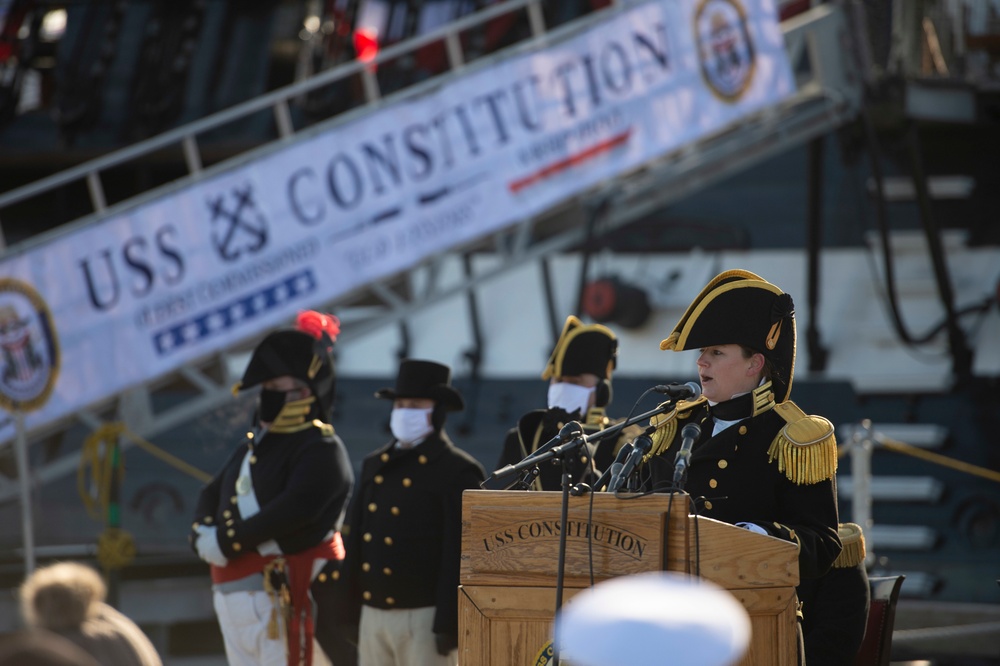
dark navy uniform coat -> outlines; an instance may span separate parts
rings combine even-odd
[[[442,431],[410,449],[395,448],[392,442],[368,455],[363,461],[359,487],[349,509],[346,545],[347,556],[340,576],[344,594],[340,595],[338,621],[347,624],[358,624],[362,603],[381,609],[436,607],[433,632],[454,635],[458,632],[457,604],[460,569],[462,492],[467,489],[478,489],[484,478],[483,468],[472,456],[453,445]]]
[[[800,578],[817,578],[828,570],[841,551],[841,542],[838,533],[838,510],[834,475],[817,483],[796,483],[778,468],[777,461],[769,460],[768,452],[772,442],[785,425],[785,420],[772,408],[756,416],[744,419],[712,437],[714,423],[706,403],[701,403],[686,418],[680,417],[672,443],[666,450],[649,460],[645,488],[667,491],[672,481],[675,455],[680,447],[682,426],[693,421],[701,425],[701,435],[693,447],[684,490],[698,500],[699,514],[728,523],[747,522],[758,524],[771,535],[798,543]]]
[[[519,419],[517,427],[510,429],[506,434],[502,451],[497,463],[497,469],[517,463],[559,434],[563,426],[574,419],[562,409],[534,410],[527,413]],[[572,483],[590,480],[594,475],[594,463],[592,459],[593,446],[584,444],[570,457],[569,466]],[[539,465],[539,473],[538,480],[541,490],[561,491],[562,471],[562,462],[550,460]],[[581,424],[585,433],[590,434],[598,431],[600,426],[592,424]]]
[[[290,433],[267,432],[254,445],[248,440],[236,448],[222,469],[199,494],[194,522],[218,527],[218,542],[223,553],[230,561],[270,540],[275,540],[283,553],[292,554],[316,546],[332,531],[339,531],[352,490],[354,473],[345,446],[329,425],[316,421],[301,431]],[[238,477],[245,453],[252,447],[254,455],[250,467],[254,491],[261,510],[251,517],[240,517],[236,502]]]

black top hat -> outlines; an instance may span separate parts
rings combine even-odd
[[[236,388],[239,392],[248,389],[270,379],[287,375],[305,382],[317,398],[323,417],[327,418],[333,400],[335,384],[335,369],[331,351],[334,337],[339,331],[339,321],[334,317],[309,311],[300,314],[297,323],[298,328],[307,330],[289,329],[272,332],[263,339],[255,349],[242,378]],[[330,320],[324,327],[311,321],[317,317]]]
[[[393,400],[400,398],[425,398],[434,400],[448,411],[456,411],[464,409],[464,402],[461,396],[451,385],[451,370],[449,366],[432,361],[409,359],[403,359],[400,364],[395,387],[379,389],[375,394],[377,398]]]
[[[585,325],[578,317],[570,315],[564,323],[564,327],[542,374],[542,379],[588,373],[593,374],[602,379],[610,379],[613,370],[616,366],[618,343],[616,336],[609,328],[600,324]]]
[[[773,370],[771,381],[776,402],[781,403],[789,399],[794,371],[796,332],[792,297],[775,285],[748,271],[736,269],[724,272],[715,277],[692,302],[670,335],[660,343],[660,349],[680,351],[727,344],[739,344],[760,353],[771,362]]]

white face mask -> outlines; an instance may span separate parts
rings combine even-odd
[[[589,407],[590,397],[595,392],[595,387],[588,387],[567,383],[555,383],[548,386],[548,402],[549,408],[559,408],[571,414],[575,412],[585,415]]]
[[[430,422],[431,408],[418,409],[414,408],[394,408],[391,413],[390,426],[393,436],[405,446],[411,446],[421,441],[433,432],[433,427]]]

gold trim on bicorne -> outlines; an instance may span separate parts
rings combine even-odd
[[[318,355],[314,354],[309,367],[307,371],[307,375],[309,379],[314,379],[317,374],[322,366],[322,359]]]
[[[859,525],[852,523],[841,523],[838,527],[838,532],[843,545],[843,550],[833,564],[834,568],[852,568],[862,563],[866,557],[866,548],[863,533]]]
[[[806,414],[790,400],[775,406],[775,410],[787,422],[772,442],[768,450],[769,462],[777,460],[779,471],[784,473],[789,480],[800,485],[810,485],[832,478],[837,471],[838,455],[834,427],[828,420],[820,416]]]
[[[598,332],[604,334],[611,340],[617,339],[613,331],[604,325],[598,324],[586,324],[571,314],[567,319],[555,347],[540,377],[544,380],[563,376],[562,370],[564,358],[572,340],[579,335],[590,332]],[[614,358],[608,360],[608,366],[602,379],[610,377],[615,363]]]
[[[650,419],[650,425],[657,427],[652,435],[653,445],[650,451],[643,459],[644,464],[654,456],[659,455],[668,450],[675,437],[678,426],[678,420],[688,418],[693,409],[708,401],[706,396],[700,396],[692,401],[682,400],[677,402],[675,408],[669,412],[655,416]]]

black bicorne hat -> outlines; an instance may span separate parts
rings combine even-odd
[[[599,379],[610,379],[617,362],[618,340],[613,331],[600,324],[585,324],[575,316],[570,315],[564,323],[564,327],[542,374],[542,379],[588,373],[596,375]]]
[[[449,366],[437,362],[425,360],[405,359],[400,363],[395,387],[379,389],[375,394],[377,398],[393,400],[400,398],[420,398],[431,399],[444,407],[446,411],[456,411],[464,409],[464,402],[461,396],[451,385],[451,370]]]
[[[770,361],[774,372],[771,378],[775,401],[781,403],[789,399],[794,371],[796,339],[794,305],[791,297],[775,285],[748,271],[736,269],[724,272],[715,277],[692,302],[669,336],[659,344],[662,350],[682,351],[726,344],[739,344],[760,353]]]
[[[237,391],[246,390],[270,379],[287,375],[305,382],[316,397],[324,418],[328,418],[335,391],[335,368],[331,352],[335,337],[339,332],[339,320],[332,316],[309,311],[300,313],[295,329],[285,329],[270,333],[256,347],[241,380],[236,387]]]

